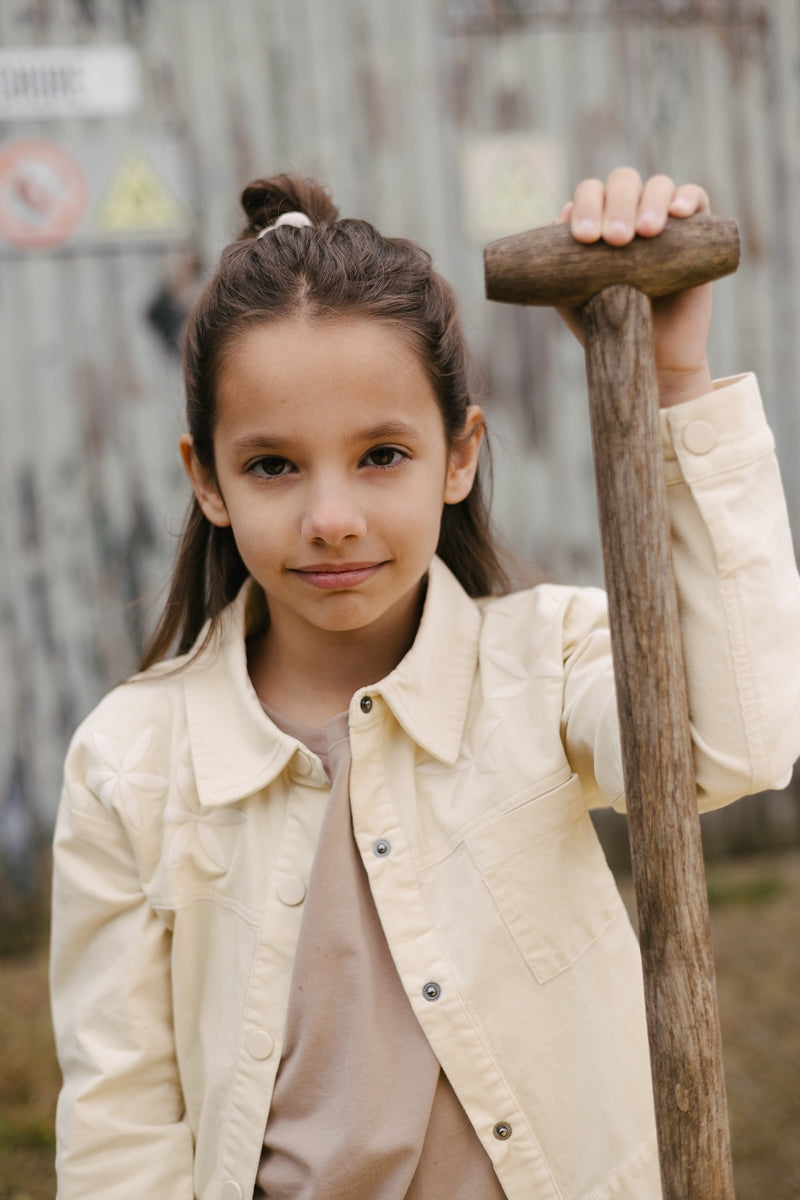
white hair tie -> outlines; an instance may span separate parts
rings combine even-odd
[[[256,237],[258,241],[268,233],[275,230],[280,226],[309,227],[313,224],[307,215],[298,211],[291,211],[282,214],[273,224],[261,230]]]

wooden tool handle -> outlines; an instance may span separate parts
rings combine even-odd
[[[740,251],[736,221],[703,213],[684,219],[669,219],[663,232],[654,238],[637,237],[625,247],[613,247],[602,241],[590,244],[577,243],[566,224],[555,225],[520,233],[489,244],[484,251],[486,295],[491,300],[527,305],[577,307],[609,285],[629,284],[652,298],[667,295],[717,279],[737,269]]]
[[[589,398],[597,490],[622,743],[628,825],[637,906],[664,1200],[733,1200],[734,1195],[720,1033],[679,617],[672,565],[649,300],[636,289],[618,285],[603,290],[583,308]]]
[[[685,220],[671,220],[657,238],[636,238],[627,247],[577,243],[566,225],[552,226],[498,241],[485,248],[487,297],[517,304],[582,307],[599,517],[608,595],[633,872],[637,905],[664,1200],[733,1200],[733,1182],[718,1015],[679,618],[671,558],[668,510],[662,466],[650,299],[703,284],[737,269],[740,243],[734,222],[701,214]]]

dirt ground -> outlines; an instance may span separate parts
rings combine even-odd
[[[722,861],[709,866],[708,877],[738,1200],[800,1200],[800,854],[800,850]],[[51,1200],[55,1193],[52,1122],[59,1077],[53,1050],[46,990],[46,950],[0,960],[0,1200]],[[620,881],[627,901],[632,894],[628,880]]]
[[[738,1200],[800,1200],[800,852],[794,852],[757,859],[728,862],[708,869],[711,914]]]

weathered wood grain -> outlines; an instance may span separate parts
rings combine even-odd
[[[615,285],[595,296],[584,308],[587,371],[598,502],[617,687],[628,821],[636,895],[664,1200],[703,1197],[732,1200],[734,1193],[720,1032],[681,640],[669,541],[669,520],[663,470],[649,299],[632,287]]]
[[[587,245],[576,242],[566,224],[529,230],[497,241],[486,247],[484,254],[488,299],[524,305],[579,307],[610,284],[630,284],[652,299],[720,278],[738,269],[740,250],[736,221],[706,214],[698,214],[685,222],[670,218],[661,234],[654,238],[636,238],[625,247],[614,247],[602,241]]]

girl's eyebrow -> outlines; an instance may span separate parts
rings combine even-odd
[[[413,425],[398,419],[393,419],[355,433],[351,439],[354,443],[377,441],[394,438],[409,438],[419,435],[419,430]]]
[[[370,427],[355,431],[348,440],[353,444],[376,442],[396,438],[411,438],[419,436],[419,430],[413,425],[398,419],[392,419]],[[290,438],[265,432],[248,434],[236,439],[232,444],[232,449],[236,452],[244,452],[267,448],[276,453],[287,452],[296,446],[296,442]]]
[[[231,445],[234,452],[262,450],[266,448],[276,451],[289,448],[290,440],[265,433],[253,433],[241,437],[233,441]]]

